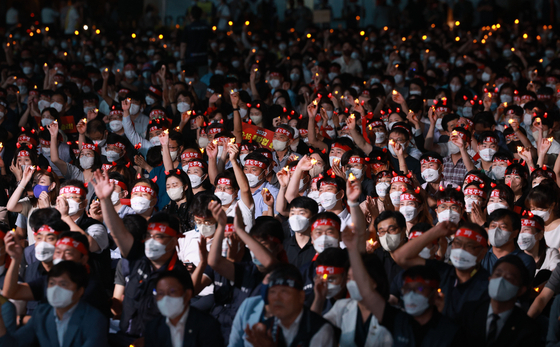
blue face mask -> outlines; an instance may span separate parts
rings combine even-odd
[[[260,289],[260,294],[266,306],[268,303],[268,296],[267,298],[268,292],[268,284],[266,284],[262,283]]]
[[[33,188],[34,197],[39,198],[40,194],[44,191],[48,193],[49,189],[49,187],[47,186],[36,184]]]

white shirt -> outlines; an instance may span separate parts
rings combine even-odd
[[[313,347],[334,346],[334,331],[331,325],[325,324],[315,333],[310,342],[309,347]],[[290,327],[284,327],[279,320],[279,326],[281,327],[285,342],[287,346],[291,345],[298,332],[301,320],[303,313],[303,309]]]
[[[554,248],[547,248],[546,252],[545,253],[545,259],[543,263],[539,269],[536,269],[535,275],[541,270],[547,270],[554,271],[557,265],[560,260],[560,255],[558,249]]]
[[[341,67],[340,73],[349,73],[354,75],[362,73],[363,69],[361,64],[359,60],[351,58],[348,64],[345,61],[343,56],[341,56],[333,61],[334,63],[338,63]]]
[[[193,230],[183,233],[185,237],[178,239],[177,253],[179,260],[185,263],[192,262],[196,266],[198,266],[200,262],[199,250],[198,245],[200,241],[200,233],[195,230]],[[213,293],[213,284],[204,288],[198,295],[202,296],[208,295]],[[209,252],[213,239],[206,240],[206,247]]]
[[[169,316],[166,320],[166,323],[169,328],[171,337],[172,347],[182,347],[184,338],[185,325],[188,315],[190,308],[189,306],[175,327],[171,322]]]
[[[225,214],[229,217],[235,217],[236,211],[236,207],[239,206],[243,219],[245,226],[245,231],[249,233],[254,223],[255,217],[255,207],[254,203],[249,209],[241,199],[231,203]]]

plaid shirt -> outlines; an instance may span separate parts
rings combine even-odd
[[[450,155],[443,158],[443,167],[444,165],[443,173],[444,181],[449,182],[458,186],[462,186],[463,184],[464,178],[468,171],[461,157],[455,165]]]

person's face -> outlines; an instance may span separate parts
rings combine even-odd
[[[488,229],[500,228],[502,230],[511,232],[510,239],[511,240],[512,240],[517,237],[519,230],[513,230],[513,226],[512,222],[509,217],[506,217],[500,220],[496,220],[491,222]]]
[[[486,252],[484,247],[475,241],[469,238],[462,236],[456,236],[451,244],[452,249],[462,249],[466,251],[472,255],[477,257],[478,262],[480,262],[484,256]]]
[[[117,120],[118,121],[122,121],[123,117],[122,114],[111,114],[113,115],[109,115],[109,121],[113,121]]]
[[[290,140],[288,136],[284,134],[275,132],[273,138],[273,140],[276,140],[284,142],[289,142]]]
[[[338,240],[340,236],[340,232],[336,227],[329,225],[321,225],[314,228],[311,233],[312,242],[318,238],[324,235],[326,235],[334,238]]]
[[[269,304],[268,306],[271,314],[281,320],[285,318],[296,316],[302,309],[305,299],[305,291],[299,290],[286,286],[280,286],[276,285],[268,289],[268,300]]]
[[[393,133],[389,134],[389,140],[393,140],[395,143],[399,143],[400,144],[406,149],[408,144],[407,145],[407,141],[405,135],[400,133],[392,132]]]
[[[178,103],[183,102],[185,102],[189,104],[191,103],[190,97],[183,95],[179,95],[177,99],[177,101]]]
[[[150,239],[154,239],[157,242],[161,244],[166,246],[165,248],[166,254],[174,251],[177,245],[177,238],[164,233],[160,233],[154,230],[148,230],[148,232],[145,237],[144,242],[146,242]]]
[[[21,157],[17,157],[17,162],[20,166],[25,165],[31,165],[32,163],[31,159],[29,157],[25,156]]]
[[[402,182],[394,182],[390,187],[390,193],[397,192],[403,192],[406,188],[406,184]],[[389,183],[390,183],[391,179],[389,178],[387,178]],[[381,180],[382,182],[384,181],[382,180]]]
[[[421,164],[421,172],[422,172],[427,169],[432,169],[438,171],[440,170],[440,166],[438,163],[434,162],[423,162],[425,163]]]
[[[329,153],[329,156],[332,156],[336,157],[341,158],[342,156],[346,151],[340,148],[332,147]]]
[[[250,116],[257,117],[262,116],[262,112],[259,110],[255,108],[251,108],[250,111]]]
[[[543,233],[541,232],[537,229],[533,227],[527,226],[522,226],[519,234],[525,233],[534,235],[535,239],[536,239],[537,243],[544,237]]]
[[[402,232],[403,230],[399,227],[397,222],[395,218],[389,218],[382,221],[378,224],[378,228],[377,234],[381,237],[387,234],[387,233],[393,235],[401,235],[402,237]]]
[[[440,213],[449,209],[456,212],[460,214],[462,214],[462,209],[461,205],[448,202],[445,202],[436,207],[437,213]]]
[[[199,167],[193,166],[191,167],[189,167],[187,171],[187,174],[191,175],[195,175],[201,177],[203,177],[205,174],[203,170]]]
[[[152,195],[148,192],[136,191],[131,194],[131,198],[138,197],[142,197],[147,199],[151,201],[152,199]],[[139,183],[135,186],[142,186],[146,187],[151,188],[148,184],[144,183]]]
[[[479,143],[478,147],[479,151],[489,148],[497,151],[498,150],[498,146],[497,143],[491,142],[481,142],[483,143]]]
[[[105,132],[94,131],[89,134],[90,139],[94,141],[96,141],[103,140],[105,137]]]
[[[356,169],[363,170],[363,164],[355,163],[349,163],[346,165],[346,169],[354,168]],[[352,157],[358,158],[358,156],[354,156]]]
[[[264,170],[264,169],[261,168],[256,166],[251,166],[247,165],[243,167],[243,170],[245,174],[252,174],[258,177],[260,177]]]
[[[401,293],[404,295],[410,292],[414,292],[423,296],[430,299],[430,303],[432,303],[435,292],[436,294],[436,289],[429,286],[422,282],[413,280],[410,282],[404,283],[401,289]]]
[[[93,150],[89,149],[83,149],[80,156],[87,157],[93,157],[95,156],[95,152]]]
[[[209,225],[207,226],[215,225],[217,222],[215,218],[211,217],[206,217],[194,216],[194,220],[196,224],[200,224]]]
[[[544,180],[547,179],[543,176],[538,176],[534,178],[532,182],[532,187],[534,187],[539,184]]]
[[[48,279],[47,286],[49,288],[56,286],[60,287],[73,292],[72,303],[77,302],[84,292],[84,288],[78,289],[77,284],[73,282],[70,278],[67,273],[65,273],[58,277],[52,277]]]
[[[514,174],[509,174],[505,176],[505,183],[510,186],[513,191],[517,192],[521,190],[523,186],[523,182],[522,178],[518,175]]]
[[[38,233],[34,234],[34,239],[36,244],[40,243],[41,242],[46,242],[52,244],[53,246],[56,244],[57,238],[56,234],[42,231]]]
[[[156,301],[163,299],[163,297],[168,296],[178,298],[183,296],[185,306],[189,305],[192,294],[192,290],[190,289],[185,290],[181,284],[176,278],[171,277],[167,277],[158,281],[156,287],[156,293],[155,297]]]
[[[300,215],[306,218],[310,219],[312,216],[312,214],[310,210],[304,208],[292,207],[290,210],[289,216]]]
[[[459,120],[460,119],[453,119],[447,123],[447,127],[446,131],[450,132],[456,127]]]
[[[65,261],[72,261],[84,265],[87,263],[88,257],[84,255],[79,251],[75,248],[68,245],[59,245],[55,247],[55,251],[53,259],[61,259]]]
[[[123,150],[117,146],[113,144],[108,144],[107,147],[107,151],[114,151],[120,154],[122,154]]]
[[[63,106],[66,105],[66,98],[63,97],[63,96],[56,94],[57,95],[53,95],[52,98],[51,97],[53,103],[56,102],[63,105]]]
[[[54,182],[52,182],[50,177],[46,175],[37,174],[34,180],[34,184],[38,184],[43,186],[47,186],[50,188],[48,189],[54,188]]]
[[[178,187],[183,188],[183,184],[181,180],[178,178],[174,176],[170,177],[166,180],[166,190],[167,190]]]

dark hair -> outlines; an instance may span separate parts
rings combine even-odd
[[[446,188],[443,190],[441,190],[436,193],[436,198],[435,196],[436,201],[438,201],[442,199],[444,200],[451,199],[456,200],[454,201],[464,202],[464,195],[462,191],[459,191],[453,188]]]
[[[69,237],[75,241],[82,243],[88,252],[89,254],[90,245],[88,240],[86,236],[83,234],[79,232],[73,231],[66,231],[68,232],[64,232],[59,235],[59,239],[61,239],[65,237]]]
[[[349,257],[347,249],[343,249],[336,247],[338,248],[328,248],[319,254],[316,260],[316,265],[323,265],[328,266],[339,267],[344,268],[347,272],[349,265]]]
[[[56,208],[50,207],[48,208],[43,208],[35,210],[29,217],[29,225],[33,232],[39,228],[43,225],[50,225],[60,220],[61,220],[61,214]]]
[[[167,270],[169,271],[164,271],[159,274],[157,278],[156,285],[162,280],[166,278],[173,278],[177,280],[181,285],[185,291],[188,290],[194,290],[194,286],[192,281],[191,276],[185,276],[185,274],[180,272],[176,270]]]
[[[146,236],[147,231],[148,221],[140,215],[136,214],[130,214],[123,217],[123,223],[127,231],[136,239],[140,240],[144,240]]]
[[[270,165],[270,161],[267,157],[262,154],[257,152],[257,150],[256,150],[253,152],[248,154],[245,159],[245,163],[248,160],[255,160],[264,163],[266,168],[265,169]]]
[[[250,231],[250,235],[259,240],[266,240],[270,237],[276,238],[282,243],[284,239],[284,234],[281,222],[275,218],[270,216],[261,216],[256,219],[254,224]]]
[[[203,194],[197,194],[194,198],[190,207],[190,213],[194,216],[205,218],[212,218],[212,212],[208,208],[208,204],[212,201],[216,201],[221,203],[221,200],[216,196],[212,194],[205,193]]]
[[[286,280],[291,280],[293,283],[293,288],[299,290],[303,290],[303,279],[301,273],[297,267],[291,264],[283,264],[278,266],[270,273],[268,281],[269,281],[269,288],[273,286],[276,283],[285,283]]]
[[[544,209],[548,209],[554,204],[556,205],[553,211],[556,217],[558,215],[559,207],[558,201],[559,191],[558,187],[555,183],[552,182],[548,183],[542,183],[535,187],[531,189],[525,199],[525,205],[528,209],[531,202],[535,207]]]
[[[312,216],[315,216],[318,212],[318,206],[317,202],[313,199],[306,197],[300,196],[302,197],[297,197],[290,202],[288,206],[288,211],[292,208],[301,208],[306,209],[310,211]]]
[[[191,184],[190,179],[186,173],[178,167],[178,168],[173,170],[168,173],[166,173],[166,182],[170,177],[174,177],[179,179],[183,185],[188,187],[186,191],[185,190],[185,194],[188,204],[189,202],[189,205],[193,198],[193,193]]]
[[[377,255],[372,253],[362,255],[362,259],[367,272],[376,285],[376,290],[385,300],[389,300],[390,290],[390,284],[383,264]]]
[[[441,280],[438,272],[435,268],[426,266],[414,266],[405,270],[402,274],[403,283],[405,278],[409,278],[413,279],[413,280],[417,278],[429,281],[435,281],[437,284],[435,290],[438,287]]]
[[[224,178],[229,179],[234,190],[239,190],[239,186],[236,179],[235,174],[228,170],[222,172],[217,175],[215,179],[214,186],[217,186],[218,184],[219,179]]]
[[[163,158],[161,152],[162,149],[161,146],[154,146],[149,149],[148,150],[146,154],[146,163],[152,167],[156,167],[162,165],[163,161]]]
[[[443,159],[439,153],[433,152],[425,152],[427,153],[423,153],[419,160],[420,162],[424,159],[428,159],[426,158],[431,157],[438,159],[440,163],[440,166],[444,165],[443,164]]]
[[[63,220],[59,219],[60,220],[50,220],[45,223],[41,225],[36,225],[35,229],[33,229],[33,232],[35,232],[39,229],[44,225],[46,225],[58,232],[67,232],[71,230],[69,225],[65,222]]]
[[[97,119],[93,119],[93,120],[87,122],[86,131],[86,133],[90,136],[92,132],[98,132],[102,134],[104,134],[107,130],[106,124],[101,120]]]
[[[312,217],[310,221],[310,225],[311,225],[316,221],[319,219],[329,219],[333,220],[338,223],[338,225],[342,226],[340,217],[334,213],[332,212],[325,211],[320,213],[319,213]],[[339,231],[342,232],[342,230]]]
[[[508,216],[512,224],[513,230],[511,231],[518,230],[518,232],[521,228],[521,219],[519,215],[511,210],[507,209],[497,209],[490,214],[488,220],[488,225],[492,222],[502,220],[506,218]]]
[[[451,114],[446,114],[442,119],[442,127],[444,131],[447,131],[448,123],[454,120],[458,120],[460,117],[460,116],[454,113],[449,113]]]
[[[320,179],[317,183],[317,187],[320,187],[322,183],[333,183],[336,185],[337,189],[337,193],[340,191],[344,191],[346,194],[346,181],[342,178],[338,176],[333,177],[331,176],[325,176],[324,178]],[[343,197],[346,198],[346,196]]]
[[[495,264],[493,268],[492,275],[496,270],[500,264],[504,263],[508,263],[514,266],[519,270],[521,278],[521,283],[523,287],[527,287],[531,286],[532,278],[529,271],[521,259],[517,255],[509,254],[505,256],[500,258]]]
[[[180,233],[180,222],[177,216],[170,214],[166,212],[159,212],[155,214],[148,220],[148,225],[151,223],[167,223],[169,227],[173,229],[178,233]]]
[[[406,221],[404,217],[400,212],[396,211],[384,210],[375,220],[374,224],[376,231],[378,228],[378,224],[383,221],[388,219],[393,218],[396,220],[397,224],[401,229],[406,230]]]
[[[81,264],[71,261],[61,261],[61,262],[53,266],[49,272],[47,276],[47,281],[54,277],[59,277],[65,274],[69,277],[72,282],[76,284],[78,289],[81,288],[86,288],[89,278],[89,273],[85,266]]]

